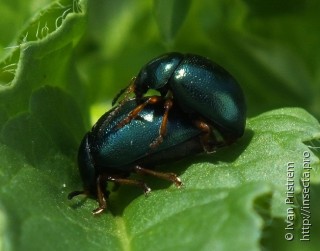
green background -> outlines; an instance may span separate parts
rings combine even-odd
[[[315,0],[270,1],[248,0],[156,0],[152,1],[70,0],[53,1],[43,0],[1,0],[0,5],[0,239],[0,250],[264,250],[315,250],[319,247],[320,221],[319,185],[320,93],[320,45],[319,24],[320,1]],[[96,201],[79,197],[70,202],[66,197],[70,191],[81,189],[81,182],[77,171],[76,156],[79,143],[84,134],[101,115],[111,107],[111,100],[150,59],[168,51],[190,52],[208,57],[230,71],[241,85],[246,96],[248,111],[247,128],[244,137],[235,144],[214,154],[198,156],[158,168],[163,171],[173,171],[179,174],[185,185],[181,190],[165,182],[146,178],[154,192],[146,199],[138,189],[123,187],[111,195],[108,211],[99,217],[93,217],[90,211],[96,207]],[[301,228],[301,188],[299,180],[303,172],[303,151],[311,152],[311,229],[310,242],[299,242]],[[285,241],[286,210],[285,199],[287,176],[286,167],[288,162],[295,162],[295,240]]]

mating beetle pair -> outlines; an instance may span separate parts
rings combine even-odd
[[[178,186],[182,185],[180,179],[173,173],[162,173],[150,170],[155,166],[165,162],[171,161],[202,152],[211,152],[218,148],[232,143],[244,134],[246,114],[246,107],[243,92],[234,78],[220,66],[205,58],[197,55],[174,53],[168,53],[151,61],[143,67],[127,88],[123,90],[114,98],[113,105],[123,93],[125,97],[119,104],[99,119],[90,132],[86,134],[80,146],[78,154],[78,162],[80,174],[84,185],[84,191],[76,191],[69,194],[69,199],[81,193],[98,199],[99,207],[92,212],[98,214],[104,211],[109,193],[106,188],[109,181],[121,184],[141,186],[146,194],[151,189],[142,181],[133,180],[128,178],[131,172],[146,174],[169,180]],[[149,89],[154,89],[160,92],[161,96],[143,97]],[[135,93],[135,99],[129,101],[129,94]]]

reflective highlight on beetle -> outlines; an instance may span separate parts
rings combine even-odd
[[[83,182],[83,191],[76,191],[69,194],[69,199],[82,193],[98,200],[98,206],[92,213],[100,215],[107,207],[107,201],[109,194],[106,183],[111,182],[119,184],[137,186],[143,189],[145,195],[152,190],[143,181],[131,179],[129,177],[132,172],[154,176],[158,178],[167,180],[179,187],[182,183],[177,175],[170,172],[166,173],[155,171],[155,167],[162,164],[175,161],[191,155],[202,153],[212,153],[218,148],[230,145],[243,135],[245,126],[246,114],[246,107],[243,93],[238,83],[227,71],[207,58],[196,55],[173,52],[163,55],[152,60],[143,67],[127,88],[120,91],[113,101],[113,106],[120,97],[124,96],[116,106],[100,118],[90,131],[84,137],[79,148],[78,157],[78,163],[80,175]],[[149,88],[159,91],[159,96],[144,97]],[[130,99],[131,92],[136,98]]]

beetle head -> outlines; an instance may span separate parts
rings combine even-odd
[[[135,81],[135,92],[137,96],[142,95],[148,91],[148,89],[160,90],[164,88],[167,83],[177,67],[183,59],[183,55],[179,53],[173,52],[172,53],[168,53],[156,58],[152,60],[143,67],[140,71]]]

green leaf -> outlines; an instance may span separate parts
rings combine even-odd
[[[37,120],[34,116],[28,113],[24,113],[15,117],[7,122],[4,127],[1,134],[2,141],[16,151],[22,153],[30,162],[35,164],[40,163],[42,159],[48,157],[52,150],[54,146],[52,141],[49,135],[46,131]]]
[[[33,18],[22,32],[11,52],[0,64],[1,73],[0,71],[0,86],[2,90],[0,93],[0,98],[9,113],[15,113],[26,110],[31,92],[35,89],[46,84],[61,86],[65,84],[65,72],[68,68],[68,65],[73,48],[83,33],[86,22],[85,16],[81,11],[80,7],[76,5],[77,1],[66,1],[55,1]],[[15,97],[14,102],[11,101],[13,95]]]
[[[29,112],[20,114],[10,119],[4,126],[1,134],[2,140],[5,144],[20,152],[33,164],[38,164],[42,161],[46,160],[48,156],[58,149],[66,154],[74,154],[77,149],[79,141],[85,132],[83,121],[79,109],[71,96],[56,88],[48,86],[44,86],[34,92],[30,99]]]
[[[125,226],[127,238],[128,240],[124,240],[124,244],[132,246],[132,250],[171,250],[178,248],[181,250],[209,250],[213,247],[219,247],[220,250],[230,250],[236,245],[239,250],[259,250],[258,245],[263,225],[262,220],[253,209],[253,201],[259,197],[271,191],[266,184],[250,183],[245,185],[241,185],[234,189],[225,188],[221,189],[211,189],[185,188],[185,191],[162,191],[147,199],[143,198],[132,203],[125,211],[121,221]],[[235,237],[232,242],[227,242],[225,237],[234,232]],[[243,226],[234,228],[234,224],[239,224]],[[161,245],[156,245],[161,239]],[[246,240],[244,233],[249,236]]]
[[[57,146],[62,150],[68,154],[68,149],[77,149],[79,140],[81,139],[85,131],[84,125],[79,108],[75,103],[72,96],[63,92],[57,88],[53,88],[49,86],[45,86],[34,92],[30,100],[30,111],[41,123],[43,128],[45,128]]]

